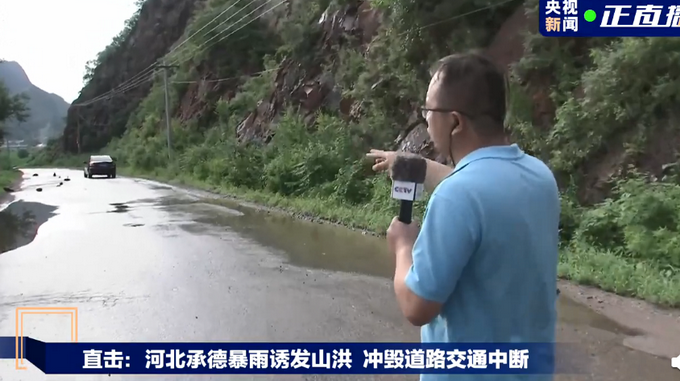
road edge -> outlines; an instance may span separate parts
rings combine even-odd
[[[569,280],[559,278],[557,284],[562,295],[591,310],[595,313],[605,317],[628,329],[642,332],[637,336],[629,336],[623,344],[630,348],[659,357],[670,358],[679,354],[673,352],[676,348],[669,349],[669,345],[657,346],[649,346],[650,342],[676,343],[680,342],[680,308],[667,308],[641,299],[618,295],[598,288],[579,284]],[[368,234],[379,238],[385,235],[361,229],[352,228],[342,224],[314,216],[309,216],[282,208],[268,206],[249,201],[236,195],[220,193],[170,181],[164,182],[151,177],[137,176],[128,176],[128,178],[141,180],[149,184],[168,186],[177,191],[183,192],[210,200],[223,201],[227,204],[234,204],[261,212],[274,213],[311,222],[327,224]]]
[[[680,343],[680,308],[667,308],[641,299],[623,296],[594,287],[577,284],[567,279],[558,279],[558,286],[562,295],[627,328],[645,332],[641,335],[633,338],[658,338],[677,337]],[[118,178],[125,178],[149,184],[166,186],[176,191],[203,198],[227,207],[236,205],[253,210],[268,213],[274,213],[310,222],[333,225],[379,238],[385,235],[368,230],[354,228],[329,220],[320,217],[298,212],[284,208],[265,205],[250,201],[237,195],[224,193],[209,189],[201,188],[187,184],[181,181],[160,179],[145,175],[136,174],[122,176]],[[661,357],[671,356],[667,350],[654,352],[641,347],[633,342],[629,347]],[[668,327],[671,322],[677,330],[660,332],[661,327]],[[634,318],[643,314],[645,318]],[[76,168],[64,168],[62,169],[79,170]],[[25,171],[30,169],[21,169]]]
[[[18,174],[18,178],[10,183],[9,188],[13,189],[15,192],[20,190],[22,185],[25,172],[20,169],[17,169]],[[10,204],[14,197],[14,196],[11,192],[7,192],[3,191],[0,195],[0,210],[4,209],[5,206]]]
[[[193,186],[177,181],[168,181],[160,180],[151,176],[141,175],[136,174],[132,176],[118,176],[124,178],[137,179],[160,185],[170,186],[183,191],[202,195],[206,198],[218,201],[224,201],[227,203],[234,203],[252,209],[259,211],[284,215],[309,222],[335,226],[354,231],[360,232],[365,235],[369,235],[377,237],[384,237],[385,233],[376,232],[371,230],[349,226],[338,222],[314,215],[300,212],[290,209],[265,205],[254,202],[234,194],[222,193]]]

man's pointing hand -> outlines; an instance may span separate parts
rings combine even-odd
[[[397,154],[395,151],[386,151],[374,149],[371,149],[369,153],[366,154],[367,157],[374,159],[374,164],[372,167],[373,170],[377,172],[382,172],[387,170],[391,170],[391,168],[394,163],[395,158]]]

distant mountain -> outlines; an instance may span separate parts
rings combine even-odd
[[[28,106],[30,110],[30,116],[26,122],[20,124],[13,121],[8,123],[6,129],[8,136],[11,140],[24,140],[29,144],[45,143],[49,139],[60,136],[65,126],[65,118],[70,105],[59,96],[55,94],[48,93],[32,84],[24,70],[17,62],[9,61],[0,63],[0,81],[4,82],[11,95],[25,93],[29,98]]]

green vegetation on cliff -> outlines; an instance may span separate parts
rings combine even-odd
[[[423,101],[431,61],[453,52],[491,46],[507,22],[527,12],[530,21],[538,1],[509,1],[375,0],[372,5],[383,14],[375,36],[365,36],[367,6],[347,1],[312,0],[292,3],[289,16],[276,27],[255,21],[219,43],[208,43],[219,31],[199,33],[166,59],[180,64],[171,79],[173,157],[169,160],[164,132],[164,103],[162,83],[158,78],[147,96],[130,116],[123,137],[111,141],[108,148],[131,173],[215,189],[298,212],[381,232],[396,212],[385,176],[372,174],[363,154],[370,148],[399,148],[394,138],[413,135],[413,109]],[[680,179],[673,171],[679,135],[673,110],[680,94],[680,41],[671,38],[549,39],[527,32],[517,61],[510,69],[509,127],[516,141],[527,151],[545,160],[553,168],[563,189],[561,277],[668,305],[680,305]],[[193,35],[236,0],[209,1],[185,30],[185,37]],[[352,18],[358,10],[365,15],[359,30],[341,31],[342,23],[327,20]],[[53,162],[61,154],[49,149],[36,162]],[[519,18],[521,28],[532,22]]]

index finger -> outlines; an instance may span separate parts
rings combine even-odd
[[[381,150],[371,149],[369,153],[366,153],[366,156],[370,158],[384,158],[385,156],[385,151]]]

